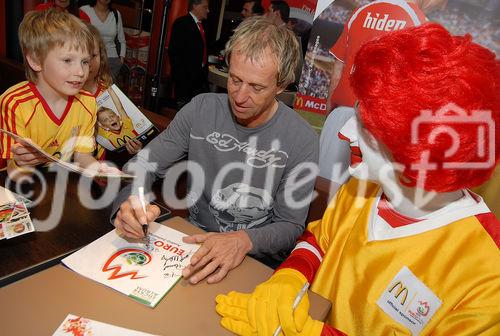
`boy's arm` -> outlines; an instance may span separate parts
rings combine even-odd
[[[88,168],[92,165],[98,163],[98,161],[89,153],[75,152],[74,155],[74,161],[78,163],[79,163],[80,167],[87,169]]]

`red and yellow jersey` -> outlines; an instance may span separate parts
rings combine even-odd
[[[383,203],[381,188],[374,184],[361,182],[353,178],[341,188],[321,219],[310,224],[291,255],[279,268],[294,268],[305,275],[312,284],[311,289],[331,301],[332,309],[322,334],[334,333],[332,327],[348,335],[500,335],[500,236],[500,224],[478,195],[465,190],[463,199],[425,217],[410,222],[406,217],[395,218]]]
[[[98,135],[110,141],[115,148],[119,148],[123,146],[130,140],[136,138],[138,134],[135,130],[131,119],[127,117],[123,118],[122,116],[122,121],[123,123],[121,129],[118,133],[108,130],[103,129],[102,127],[98,127]]]
[[[96,98],[100,95],[105,91],[107,90],[107,86],[105,85],[103,81],[100,80],[97,87],[96,92],[92,95]]]
[[[349,83],[349,77],[352,70],[355,54],[364,43],[373,39],[387,32],[420,25],[427,20],[424,15],[414,3],[410,3],[403,0],[382,0],[372,2],[355,10],[344,26],[343,32],[330,51],[336,58],[344,64],[340,79],[330,99],[333,106],[346,106],[350,107],[354,106],[355,98]]]
[[[96,104],[95,98],[83,92],[69,98],[65,109],[60,118],[55,115],[34,84],[26,81],[14,86],[5,91],[0,97],[0,127],[23,137],[30,139],[48,153],[63,160],[69,160],[74,152],[89,153],[93,152],[95,145]],[[4,134],[0,134],[2,159],[12,159],[11,147],[15,140]]]

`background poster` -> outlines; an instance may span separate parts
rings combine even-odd
[[[318,0],[306,53],[301,77],[295,101],[294,107],[319,133],[328,113],[327,108],[328,94],[334,61],[334,57],[329,53],[329,49],[335,44],[343,29],[344,24],[352,14],[353,10],[360,6],[373,2],[369,0]],[[455,35],[471,34],[474,41],[488,48],[497,54],[500,49],[500,0],[443,0],[441,7],[425,14],[429,20],[440,23]]]

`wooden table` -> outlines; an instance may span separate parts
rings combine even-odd
[[[54,227],[48,231],[37,231],[7,240],[0,240],[0,287],[58,263],[61,258],[93,241],[113,229],[109,219],[109,208],[91,210],[81,204],[78,194],[78,184],[81,178],[90,183],[88,188],[81,189],[97,200],[101,194],[101,189],[93,182],[77,174],[69,173],[67,180],[57,179],[55,173],[43,172],[47,182],[45,195],[35,207],[29,209],[31,220],[47,220],[45,227]],[[24,192],[33,192],[33,200],[42,193],[42,185],[38,179],[35,183],[23,185]],[[6,172],[0,175],[0,185],[5,186]],[[63,215],[50,217],[60,211]]]
[[[69,313],[127,328],[160,335],[231,335],[219,325],[220,318],[215,311],[215,296],[233,290],[244,292],[251,292],[257,284],[267,279],[272,273],[272,269],[247,256],[240,266],[230,272],[222,282],[210,285],[204,282],[194,285],[182,280],[168,293],[154,309],[145,306],[112,289],[86,278],[60,265],[50,268],[0,289],[0,316],[2,316],[2,335],[51,335]],[[315,319],[324,319],[330,309],[330,302],[310,292],[311,314]],[[163,223],[188,235],[202,231],[178,217]]]

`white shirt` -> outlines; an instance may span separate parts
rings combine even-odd
[[[96,13],[94,8],[88,5],[86,5],[79,8],[88,15],[90,19],[90,23],[97,28],[106,47],[107,53],[109,58],[125,57],[126,51],[126,42],[123,28],[123,24],[120,12],[117,10],[117,14],[118,22],[116,22],[115,17],[112,11],[109,12],[104,22],[100,20]],[[117,36],[119,41],[121,45],[120,55],[118,55],[115,43],[115,36]]]

